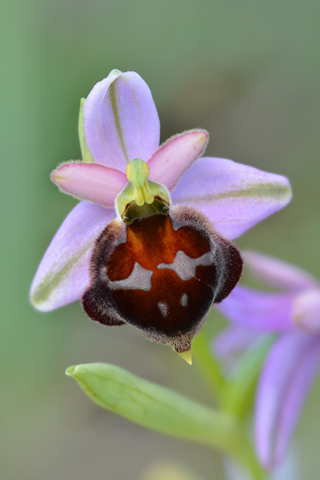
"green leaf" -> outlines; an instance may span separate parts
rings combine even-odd
[[[83,108],[85,100],[83,97],[80,101],[80,107],[78,125],[78,130],[80,145],[82,156],[82,158],[83,162],[88,163],[94,163],[94,160],[91,155],[90,152],[86,143],[84,131],[84,119]]]
[[[245,435],[234,418],[225,412],[210,409],[198,403],[188,399],[170,390],[139,378],[120,368],[109,364],[93,363],[69,367],[66,371],[67,375],[73,377],[89,398],[102,407],[112,411],[142,426],[164,434],[214,447],[232,456],[246,466],[255,474],[257,479],[264,479],[264,474]]]
[[[186,398],[168,389],[141,379],[118,367],[108,364],[94,363],[70,367],[66,370],[66,374],[74,378],[83,390],[95,403],[120,415],[138,424],[165,434],[209,445],[228,450],[233,442],[233,438],[237,431],[236,425],[227,414],[212,410]]]

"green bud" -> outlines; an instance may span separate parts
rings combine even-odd
[[[67,375],[73,377],[89,398],[98,405],[114,412],[141,426],[178,438],[216,448],[230,455],[249,469],[257,480],[265,479],[264,472],[256,458],[250,443],[236,420],[228,412],[215,410],[188,399],[168,389],[141,379],[118,367],[112,365],[99,363],[93,363],[69,367],[66,371]]]
[[[67,375],[73,377],[86,394],[98,405],[114,412],[141,426],[172,436],[228,450],[234,442],[237,431],[236,426],[231,418],[223,412],[215,411],[188,399],[170,390],[139,378],[120,368],[112,365],[99,363],[93,363],[69,367],[66,371]]]

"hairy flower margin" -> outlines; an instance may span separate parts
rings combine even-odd
[[[81,201],[68,215],[51,242],[40,264],[31,287],[31,301],[36,308],[42,311],[50,311],[80,299],[90,285],[90,264],[95,242],[103,230],[118,214],[115,204],[118,194],[127,185],[126,168],[131,159],[139,158],[148,163],[151,181],[165,185],[170,192],[173,205],[190,207],[205,215],[217,233],[230,240],[235,239],[257,223],[285,206],[292,199],[289,181],[285,177],[265,172],[221,158],[202,157],[208,141],[208,132],[198,129],[184,132],[171,138],[159,147],[160,125],[158,114],[149,87],[137,73],[113,70],[108,77],[95,85],[86,100],[82,100],[79,121],[79,134],[83,161],[74,161],[63,164],[53,172],[51,178],[63,192],[73,195]]]
[[[290,444],[290,440],[306,399],[320,366],[320,283],[315,277],[299,268],[276,258],[253,251],[242,252],[245,265],[257,279],[279,291],[275,292],[265,292],[238,285],[218,308],[233,324],[221,333],[214,341],[214,350],[218,357],[227,360],[236,353],[242,352],[263,335],[272,333],[276,335],[276,339],[267,356],[259,379],[255,403],[255,438],[257,453],[262,464],[269,469],[277,467],[283,460]]]

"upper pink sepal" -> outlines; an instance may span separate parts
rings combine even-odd
[[[114,210],[105,208],[88,202],[80,202],[68,215],[52,240],[39,266],[31,287],[30,298],[32,304],[40,311],[50,311],[68,304],[81,298],[90,282],[89,273],[90,261],[94,242],[104,228],[115,216]]]
[[[172,193],[172,199],[174,203],[189,205],[198,209],[210,219],[215,229],[226,238],[233,239],[239,236],[259,222],[288,204],[291,198],[291,188],[288,179],[282,176],[262,171],[255,168],[237,163],[227,159],[203,157],[193,164],[180,180],[176,188]]]
[[[158,115],[149,87],[136,72],[127,72],[123,73],[114,69],[109,76],[95,85],[84,103],[84,127],[86,142],[93,158],[96,162],[124,171],[128,162],[134,158],[140,158],[146,162],[158,147],[160,138],[160,124]]]
[[[203,154],[208,142],[209,134],[204,130],[191,130],[175,136],[166,141],[152,156],[148,163],[150,170],[150,178],[151,180],[165,185],[170,191],[174,189],[181,176],[190,168],[194,161],[198,159]]]
[[[72,195],[82,200],[86,200],[107,207],[114,207],[114,202],[116,197],[126,184],[127,180],[126,175],[118,170],[94,163],[70,162],[62,165],[51,174],[52,181],[64,192]]]

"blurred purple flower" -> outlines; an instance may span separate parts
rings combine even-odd
[[[219,335],[215,340],[214,349],[220,358],[225,358],[247,347],[263,334],[274,332],[278,336],[266,358],[259,381],[256,394],[255,411],[255,435],[257,452],[261,462],[267,468],[272,469],[282,461],[287,451],[290,440],[304,403],[320,366],[320,283],[310,274],[292,265],[269,256],[254,252],[243,252],[244,263],[259,280],[282,291],[276,293],[259,291],[238,285],[231,293],[217,308],[234,324]]]
[[[291,199],[290,184],[285,177],[265,172],[224,159],[207,157],[199,158],[203,153],[208,140],[208,132],[201,130],[191,130],[175,136],[159,147],[160,125],[157,111],[150,91],[147,85],[137,73],[113,70],[108,77],[96,84],[85,101],[83,109],[84,133],[82,140],[82,150],[87,156],[86,162],[71,162],[61,165],[52,175],[52,179],[61,190],[82,200],[69,214],[54,237],[41,262],[31,288],[31,301],[38,310],[48,311],[58,308],[81,298],[90,284],[90,263],[95,241],[108,224],[116,217],[115,199],[128,182],[125,172],[128,162],[135,158],[139,158],[147,162],[150,170],[150,180],[165,185],[171,193],[173,204],[192,207],[206,216],[218,233],[227,238],[234,239],[263,219],[285,206]]]

